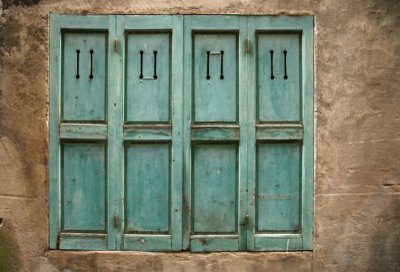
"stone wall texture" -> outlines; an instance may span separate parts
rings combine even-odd
[[[400,271],[400,0],[259,0],[130,0],[111,1],[95,0],[2,0],[0,4],[0,219],[0,271],[245,271]],[[315,20],[315,45],[314,49],[315,81],[315,149],[314,250],[310,252],[284,253],[223,253],[201,254],[179,253],[93,252],[64,252],[48,250],[47,162],[48,158],[48,100],[49,12],[77,14],[208,14],[313,15]]]

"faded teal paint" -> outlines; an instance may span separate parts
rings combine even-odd
[[[63,56],[62,61],[62,117],[63,121],[105,121],[105,111],[106,83],[107,35],[104,33],[73,33],[65,33],[62,38],[63,40],[62,52]]]
[[[239,246],[238,242],[239,240],[237,235],[226,235],[222,237],[218,236],[207,235],[202,237],[200,236],[193,236],[191,240],[191,252],[204,252],[227,251],[238,251]]]
[[[173,28],[172,45],[172,67],[174,67],[174,72],[172,75],[172,97],[171,101],[172,105],[172,120],[173,124],[172,133],[173,138],[171,150],[172,157],[171,160],[171,231],[171,250],[182,250],[182,214],[185,212],[183,208],[183,194],[183,159],[183,110],[184,106],[183,101],[183,53],[183,16],[173,16],[172,19]]]
[[[239,173],[246,174],[238,168],[245,162],[246,151],[246,142],[241,139],[246,135],[240,125],[232,125],[244,121],[242,114],[246,107],[244,101],[238,101],[245,89],[240,87],[242,75],[238,72],[245,70],[238,53],[242,52],[240,44],[244,41],[244,37],[239,35],[241,23],[240,16],[188,16],[185,21],[184,38],[185,71],[184,78],[186,83],[185,88],[184,107],[184,137],[185,163],[192,167],[185,169],[184,197],[188,210],[184,222],[184,238],[183,248],[187,248],[193,251],[236,251],[245,246],[239,246],[239,219],[245,216],[242,204],[244,194],[240,193],[246,185],[239,178]],[[221,69],[223,64],[223,74]],[[241,107],[239,112],[239,103]],[[191,178],[192,182],[188,183]]]
[[[145,15],[147,16],[139,15],[128,15],[124,17],[124,28],[129,31],[131,30],[136,31],[152,31],[152,32],[156,31],[165,30],[169,31],[170,30],[177,30],[181,27],[179,24],[183,23],[182,16],[177,15],[173,16],[169,15]]]
[[[312,250],[313,139],[313,18],[305,16],[168,16],[139,16],[122,15],[76,16],[52,14],[50,36],[50,122],[49,167],[50,248],[57,248],[57,236],[60,236],[60,249],[93,250],[128,250],[161,251],[188,249],[192,251],[283,250]],[[100,47],[104,57],[94,59],[94,78],[102,81],[65,82],[77,70],[65,49],[86,45],[93,40],[94,57]],[[157,79],[139,79],[139,46],[144,48],[143,77],[154,76],[153,50],[157,50]],[[268,79],[271,72],[269,50],[287,50],[287,80],[283,79],[284,71],[284,54],[274,55],[274,80]],[[89,215],[88,221],[80,220],[79,215],[87,215],[83,208],[94,203],[102,209],[102,218],[97,214]],[[75,191],[90,195],[82,202],[71,206],[63,200],[74,201]],[[81,79],[88,77],[87,58],[82,52],[80,65]],[[93,189],[91,185],[97,179],[96,172],[102,176],[103,187]],[[207,80],[207,51],[210,51],[209,65],[210,79]],[[80,159],[80,152],[89,154],[94,160]],[[223,76],[221,80],[221,51],[224,51]],[[71,179],[89,180],[75,186]],[[60,153],[60,145],[67,145],[67,152]],[[95,96],[91,86],[99,85]],[[97,60],[105,64],[99,71]]]
[[[239,158],[238,162],[239,172],[238,196],[239,200],[238,215],[239,232],[238,243],[238,250],[243,251],[247,249],[247,234],[246,230],[249,226],[249,219],[247,202],[248,192],[248,148],[249,144],[248,131],[248,123],[249,119],[248,112],[248,98],[247,94],[248,90],[248,76],[247,72],[248,68],[248,54],[250,50],[250,45],[248,41],[248,19],[245,17],[240,17],[239,25],[240,33],[238,42],[240,46],[238,51],[239,59],[239,71],[238,75],[239,83],[239,93],[238,97],[240,134],[239,149]],[[247,43],[248,48],[245,47]]]
[[[182,212],[182,85],[182,34],[183,20],[182,16],[124,16],[124,26],[123,30],[126,34],[120,43],[127,44],[125,59],[126,63],[126,84],[125,88],[126,106],[126,124],[123,129],[123,140],[127,147],[125,151],[125,195],[126,209],[125,228],[123,232],[123,249],[152,251],[157,250],[181,250],[182,230],[181,220]],[[140,71],[140,53],[143,49],[143,79],[139,79]],[[157,51],[157,79],[154,79],[154,51]],[[132,232],[136,233],[145,232],[147,236],[132,236]],[[151,166],[151,171],[146,170],[146,163]]]
[[[182,213],[182,250],[189,250],[190,245],[191,225],[192,221],[191,220],[192,215],[191,206],[191,195],[192,191],[190,186],[192,178],[192,170],[190,166],[192,161],[191,148],[192,144],[191,139],[191,122],[192,100],[192,93],[193,89],[192,80],[192,73],[191,69],[193,60],[191,52],[193,44],[192,43],[192,16],[185,17],[183,28],[183,65],[186,69],[183,70],[183,83],[184,81],[183,90],[183,105],[185,105],[182,110],[183,116],[182,139],[183,137],[183,165],[187,166],[183,168],[183,192],[182,207],[185,212]]]
[[[106,230],[106,222],[105,218],[106,212],[105,202],[106,190],[106,152],[104,144],[88,143],[64,143],[62,146],[62,178],[61,176],[62,192],[62,231],[86,232],[91,231],[97,232]]]
[[[257,50],[256,54],[257,68],[257,94],[258,98],[257,113],[258,113],[257,120],[261,122],[276,122],[289,121],[293,122],[301,120],[300,87],[300,43],[300,34],[288,34],[280,33],[276,34],[268,33],[261,33],[257,35]],[[284,51],[286,53],[286,63]]]
[[[60,20],[59,25],[61,29],[66,30],[93,30],[95,31],[109,29],[109,17],[113,16],[97,15],[84,16],[80,15],[62,15],[54,14],[54,16],[60,16]]]
[[[266,125],[265,124],[261,125],[256,125],[256,138],[259,140],[302,140],[304,136],[303,127],[301,124],[270,124]]]
[[[172,239],[171,235],[149,234],[124,234],[124,241],[123,245],[125,250],[151,251],[168,251],[172,250]]]
[[[238,67],[237,52],[237,37],[233,34],[215,34],[195,33],[193,41],[193,108],[192,117],[194,122],[237,122],[237,71]],[[209,74],[209,79],[206,78]]]
[[[113,187],[117,185],[111,179],[119,177],[112,172],[114,162],[118,163],[118,158],[113,160],[112,149],[108,150],[113,143],[112,137],[113,131],[111,127],[104,124],[100,125],[95,123],[108,121],[108,92],[109,86],[115,87],[114,74],[107,73],[113,60],[110,56],[112,42],[110,38],[115,28],[113,21],[114,16],[72,16],[52,14],[50,19],[51,23],[50,39],[51,43],[50,60],[50,137],[49,182],[50,194],[49,198],[50,214],[50,248],[92,250],[116,249],[108,239],[114,237],[112,225],[113,212],[110,215],[110,203],[114,203]],[[80,49],[79,60],[79,79],[76,78],[77,70],[76,49]],[[93,79],[90,78],[91,63]],[[91,60],[90,52],[93,48],[93,55]],[[64,121],[74,121],[66,124]],[[118,174],[123,172],[117,169]]]
[[[314,81],[314,68],[313,64],[314,56],[313,51],[314,45],[313,34],[314,24],[313,17],[309,16],[302,19],[303,24],[302,33],[302,60],[301,65],[302,69],[302,107],[304,130],[302,161],[302,185],[302,239],[302,250],[311,250],[313,247],[313,200],[314,186],[313,182],[314,178],[314,95],[314,91],[313,87]]]
[[[238,184],[237,153],[237,149],[235,145],[195,145],[193,152],[193,158],[192,203],[193,223],[192,234],[203,233],[237,233],[237,190]]]
[[[125,104],[126,114],[126,122],[168,122],[170,119],[170,93],[171,67],[170,63],[171,57],[170,38],[170,34],[166,33],[160,33],[154,34],[137,32],[127,34],[126,81],[126,100]],[[140,52],[143,53],[141,58]]]
[[[192,127],[191,137],[192,141],[239,141],[240,137],[240,131],[238,126],[232,126],[228,127]]]
[[[66,233],[62,233],[60,236],[60,242],[59,249],[74,250],[107,250],[107,235],[103,234],[99,234],[87,233],[78,235],[77,233],[72,234]]]
[[[108,137],[108,183],[109,187],[108,194],[108,233],[107,250],[122,250],[122,237],[124,221],[123,212],[123,202],[124,156],[123,158],[124,147],[122,139],[123,135],[123,101],[124,67],[125,48],[123,27],[124,23],[124,16],[110,16],[109,26],[110,25],[108,46],[109,66],[113,73],[109,73],[108,84],[109,88],[108,107],[109,120]],[[119,40],[118,48],[115,47],[115,39]]]
[[[49,60],[50,62],[49,67],[50,71],[49,76],[49,160],[48,180],[49,192],[48,198],[49,204],[49,246],[52,250],[57,248],[57,238],[60,228],[60,219],[59,202],[60,204],[59,191],[60,162],[59,131],[59,120],[60,116],[59,112],[60,74],[60,14],[50,14],[50,39],[49,46],[50,53]]]
[[[128,125],[130,126],[124,126],[124,140],[135,141],[147,141],[145,140],[154,141],[168,141],[172,140],[172,132],[171,125],[152,126],[140,125],[134,126]]]
[[[170,148],[168,144],[133,144],[126,147],[126,154],[125,201],[125,233],[139,233],[143,232],[162,233],[167,233],[170,229],[169,225],[170,211]]]
[[[103,124],[80,124],[64,123],[60,125],[60,138],[65,140],[69,139],[74,140],[78,139],[85,140],[83,139],[90,140],[94,140],[92,139],[101,140],[107,140],[107,125]]]
[[[260,143],[257,147],[257,172],[256,189],[256,232],[295,232],[300,230],[300,206],[300,179],[301,151],[299,143],[292,143]]]
[[[249,191],[248,200],[250,220],[249,229],[247,233],[248,250],[263,251],[304,250],[312,248],[313,153],[313,35],[313,17],[280,16],[278,17],[249,17],[248,31],[250,39],[256,42],[255,50],[250,52],[249,57],[248,81],[249,87],[249,145],[248,172]],[[273,84],[270,75],[270,57],[269,53],[270,49],[274,50],[274,77]],[[287,71],[288,79],[284,80],[284,61],[283,50],[287,50]],[[282,179],[277,185],[286,190],[280,191],[271,187],[280,175]],[[261,200],[257,197],[261,187],[261,195],[266,196]],[[278,57],[275,62],[275,50],[278,50]],[[289,200],[297,194],[298,199]],[[273,228],[282,229],[273,233]],[[255,124],[263,121],[262,125]],[[277,209],[272,209],[273,204]],[[280,220],[286,217],[286,221]]]

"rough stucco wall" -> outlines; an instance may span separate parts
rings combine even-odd
[[[318,271],[400,271],[400,108],[400,1],[320,1],[316,7],[317,20],[316,51],[316,114],[317,124],[316,129],[315,234],[314,269]]]
[[[25,271],[95,271],[104,270],[159,271],[392,271],[400,271],[400,29],[400,2],[396,0],[289,0],[190,0],[185,2],[168,0],[150,1],[139,0],[135,1],[53,0],[2,0],[0,4],[0,214],[4,224],[0,229],[0,270],[13,271],[21,267]],[[315,146],[316,154],[314,251],[306,253],[263,253],[255,254],[241,253],[187,254],[109,253],[90,252],[86,253],[47,251],[47,184],[48,46],[48,12],[75,13],[155,13],[174,14],[178,13],[247,14],[311,14],[315,16]]]

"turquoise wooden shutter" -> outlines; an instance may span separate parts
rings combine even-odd
[[[49,168],[50,248],[93,250],[131,250],[154,251],[185,250],[197,251],[280,250],[306,250],[312,248],[313,124],[313,56],[312,17],[180,16],[75,16],[52,14],[50,44],[50,119]]]
[[[53,14],[51,18],[50,139],[49,185],[50,189],[50,248],[96,250],[108,249],[141,250],[181,250],[182,148],[182,16],[70,16]]]
[[[185,114],[184,118],[185,154],[185,206],[187,211],[184,215],[185,219],[184,248],[189,248],[193,251],[234,251],[245,248],[242,232],[242,222],[245,215],[244,201],[246,184],[246,141],[242,140],[241,133],[245,126],[243,122],[245,99],[243,86],[244,64],[242,57],[241,45],[244,41],[239,32],[242,20],[238,17],[190,16],[185,18],[185,38],[184,42],[185,66]]]
[[[249,17],[249,36],[254,42],[254,50],[249,55],[249,67],[248,71],[249,83],[249,180],[249,207],[250,221],[247,238],[249,250],[302,250],[311,248],[312,238],[312,170],[313,152],[312,145],[313,141],[312,74],[312,31],[313,23],[311,17],[281,17],[273,18]]]
[[[97,250],[114,249],[113,239],[115,235],[111,224],[113,215],[109,204],[114,202],[112,192],[113,183],[107,170],[110,151],[110,146],[107,142],[107,125],[109,115],[107,109],[107,98],[110,94],[108,83],[113,81],[113,76],[109,74],[110,42],[109,36],[113,33],[114,28],[113,17],[105,16],[68,16],[52,15],[51,49],[50,110],[50,247],[64,249],[90,249]]]
[[[122,25],[124,32],[125,71],[123,144],[124,148],[124,185],[121,196],[123,200],[124,222],[122,229],[122,250],[143,250],[147,251],[176,250],[181,249],[181,232],[182,166],[182,23],[182,16],[124,16]]]

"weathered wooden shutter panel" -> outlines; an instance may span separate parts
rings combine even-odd
[[[123,194],[123,208],[125,217],[122,234],[122,249],[129,250],[144,250],[149,251],[176,250],[181,248],[181,191],[182,186],[181,169],[182,165],[181,122],[181,79],[182,70],[181,61],[182,41],[181,37],[182,21],[180,16],[126,16],[124,25],[126,50],[125,60],[126,64],[125,68],[126,82],[124,94],[125,100],[125,114],[123,132],[125,171]]]
[[[87,245],[83,245],[82,249],[106,248],[106,226],[107,222],[106,193],[107,187],[106,166],[106,144],[93,142],[88,138],[89,142],[81,142],[81,136],[77,134],[61,142],[61,167],[62,171],[61,180],[61,229],[60,248],[80,248],[80,243],[74,244],[74,238],[79,235],[84,239],[88,239]],[[107,67],[106,63],[107,53],[106,49],[107,41],[107,33],[94,33],[66,32],[62,38],[62,60],[61,64],[62,76],[62,96],[61,105],[63,122],[76,122],[75,128],[82,130],[94,123],[106,120],[106,109],[105,105],[106,89],[106,75]],[[79,123],[84,120],[85,124]]]
[[[300,214],[301,139],[288,139],[283,135],[278,135],[279,128],[269,127],[277,136],[264,142],[262,136],[257,139],[257,135],[262,135],[265,129],[260,126],[256,128],[260,133],[255,135],[257,140],[256,170],[256,232],[260,233],[264,232],[269,233],[289,232],[296,233],[300,230]],[[302,125],[300,111],[300,77],[301,71],[299,63],[299,52],[300,38],[299,34],[290,34],[280,33],[276,34],[260,33],[257,40],[257,74],[258,114],[257,123],[270,122],[284,126],[290,122],[297,122],[300,130]],[[300,142],[291,142],[299,140]]]
[[[171,86],[171,33],[148,33],[135,32],[126,34],[127,50],[126,60],[127,64],[126,77],[126,122],[169,122],[170,118],[171,100],[170,102]]]
[[[50,194],[51,218],[51,227],[50,236],[52,248],[69,249],[97,250],[114,249],[114,245],[108,244],[114,234],[109,226],[110,220],[109,205],[113,196],[107,192],[112,191],[108,174],[108,163],[107,124],[108,114],[106,102],[108,95],[108,83],[111,78],[108,73],[109,45],[109,32],[110,18],[106,16],[83,17],[52,15],[52,20],[58,27],[52,33],[53,50],[51,58],[50,131],[50,189],[53,193],[56,187],[58,192]]]
[[[193,143],[192,148],[192,206],[192,234],[237,234],[237,189],[238,185],[237,144],[226,144],[226,141],[212,144],[212,140],[204,139],[201,144]],[[195,33],[193,40],[193,73],[194,83],[193,94],[194,98],[193,107],[192,124],[202,122],[206,128],[212,122],[219,122],[219,127],[208,128],[210,133],[216,131],[225,124],[237,121],[237,71],[238,67],[237,56],[237,39],[235,34],[215,34]]]
[[[106,232],[106,209],[105,204],[106,196],[105,192],[106,188],[106,151],[104,143],[71,143],[67,142],[62,145],[62,189],[62,231],[69,232],[73,231],[78,232]]]
[[[263,232],[271,233],[288,232],[296,233],[301,230],[300,225],[300,185],[301,143],[291,142],[269,142],[265,143],[261,143],[257,145],[257,154],[256,158],[257,162],[256,197],[256,232],[260,233]]]
[[[193,219],[192,234],[228,234],[237,232],[237,185],[238,181],[237,174],[237,151],[235,145],[197,145],[193,147],[193,179],[192,183],[193,194],[192,221]]]
[[[153,127],[150,131],[142,128],[143,132],[147,137],[144,143],[127,144],[125,151],[126,164],[125,203],[125,233],[169,233],[170,201],[170,142],[161,143],[149,143],[148,141],[160,140],[155,137],[159,129]],[[126,123],[135,122],[143,124],[168,122],[170,118],[169,114],[171,106],[170,101],[170,71],[171,65],[170,34],[161,33],[155,34],[133,32],[126,35],[127,53],[126,58],[127,66],[126,109]],[[166,130],[171,138],[171,127],[167,125]]]
[[[87,121],[92,122],[101,121],[105,121],[106,113],[106,84],[107,80],[106,76],[107,66],[107,33],[96,33],[66,32],[62,37],[62,106],[62,119],[65,121]]]
[[[193,38],[193,85],[193,111],[192,116],[193,122],[219,122],[224,123],[237,122],[237,117],[238,110],[237,106],[238,82],[237,74],[238,68],[238,58],[237,35],[228,33],[219,34],[194,33]]]
[[[193,16],[185,22],[185,61],[187,84],[185,90],[185,124],[189,133],[184,135],[186,140],[185,144],[186,162],[189,167],[185,169],[185,199],[188,204],[190,213],[186,214],[186,234],[184,238],[184,248],[188,247],[192,251],[237,251],[240,247],[241,239],[239,222],[244,215],[242,194],[240,193],[246,185],[240,175],[243,170],[245,147],[241,141],[241,108],[239,104],[245,102],[240,99],[243,90],[239,84],[239,75],[243,65],[240,61],[239,52],[239,37],[240,21],[239,17],[228,17],[216,19],[211,16]]]
[[[62,227],[61,231],[88,232],[106,232],[106,209],[105,205],[106,195],[106,149],[104,143],[72,143],[67,141],[61,144],[62,171],[61,184],[62,211],[61,215]],[[83,121],[90,122],[105,121],[106,69],[106,33],[81,33],[67,32],[62,37],[62,60],[61,64],[62,76],[62,99],[61,104],[63,121],[76,122]]]
[[[301,43],[300,34],[295,33],[291,34],[284,33],[261,33],[257,35],[257,87],[258,103],[257,107],[258,111],[257,122],[299,122],[301,119],[301,93],[300,78],[301,74],[300,57],[300,47]]]
[[[312,196],[312,175],[310,169],[312,162],[312,110],[310,106],[312,99],[312,24],[311,18],[295,18],[283,17],[271,19],[259,17],[249,17],[249,35],[255,42],[254,52],[249,55],[249,77],[254,74],[254,80],[249,82],[249,173],[249,205],[250,223],[247,235],[247,246],[249,250],[299,250],[309,248],[311,239],[310,230],[311,226],[310,215],[312,208],[309,201]]]

